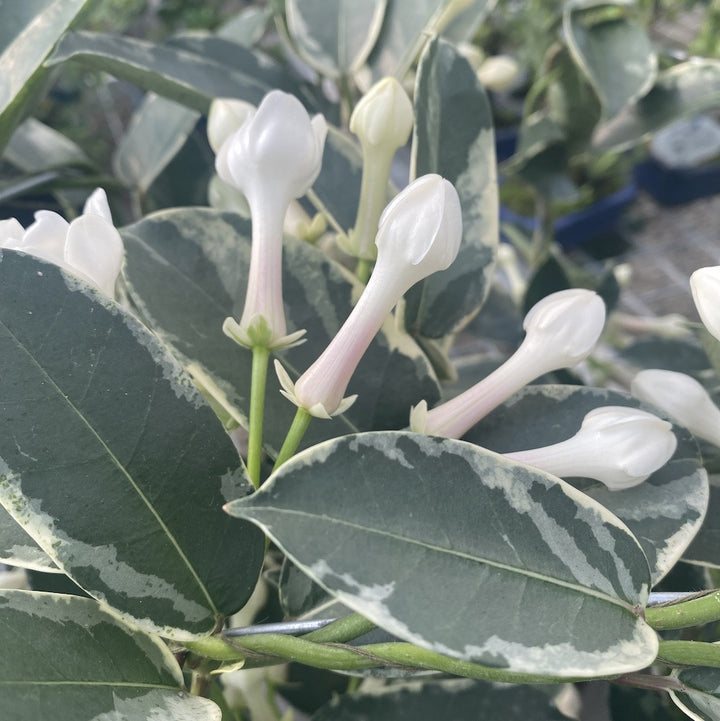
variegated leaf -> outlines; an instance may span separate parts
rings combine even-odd
[[[264,552],[263,537],[249,524],[228,523],[222,505],[249,490],[235,448],[193,384],[163,346],[138,320],[75,278],[44,262],[7,249],[0,258],[0,354],[3,358],[0,397],[0,503],[64,572],[86,591],[148,629],[181,639],[207,634],[244,604],[254,588]]]
[[[0,87],[0,151],[1,153],[16,126],[21,122],[43,84],[45,79],[44,61],[60,38],[87,4],[89,0],[37,0],[33,2],[0,2],[0,65],[3,69]]]
[[[694,439],[683,427],[675,425],[673,429],[678,441],[677,451],[669,462],[640,485],[621,491],[610,491],[598,481],[579,480],[575,483],[582,491],[602,504],[625,523],[639,541],[648,559],[654,585],[672,568],[700,529],[708,503],[708,481]],[[656,409],[645,406],[627,394],[618,391],[572,386],[550,385],[533,385],[525,388],[493,412],[466,434],[465,439],[491,450],[502,453],[546,446],[571,437],[577,432],[585,415],[592,409],[607,405],[638,407],[660,414]]]
[[[51,572],[58,571],[57,567],[49,557],[4,508],[0,504],[0,562],[14,566]]]
[[[228,512],[259,524],[310,577],[350,607],[402,639],[439,653],[497,668],[556,677],[585,677],[637,670],[655,659],[657,636],[637,614],[648,598],[650,578],[647,562],[639,544],[623,524],[597,502],[562,481],[462,441],[435,438],[404,432],[377,432],[336,438],[299,454],[282,466],[255,495],[229,504]]]
[[[286,0],[287,27],[298,52],[307,63],[323,75],[334,78],[351,75],[362,66],[376,41],[383,19],[387,0],[339,0],[329,3],[324,0]]]
[[[649,38],[643,27],[629,15],[629,4],[624,0],[609,3],[605,0],[574,0],[564,5],[563,27],[568,48],[578,66],[585,74],[595,89],[602,103],[605,117],[612,118],[622,109],[647,93],[654,84],[657,73],[657,58]],[[607,15],[612,7],[612,16]]]
[[[673,674],[686,688],[682,691],[670,691],[671,696],[676,705],[694,721],[720,721],[720,669],[699,667],[677,671]]]
[[[127,252],[127,273],[133,298],[149,325],[166,341],[203,387],[220,401],[239,424],[245,425],[249,406],[251,367],[251,352],[236,345],[222,333],[221,326],[226,316],[242,314],[250,257],[250,222],[235,214],[197,209],[159,212],[123,230]],[[306,445],[356,430],[397,428],[407,425],[410,406],[425,397],[439,398],[439,389],[426,359],[409,336],[397,330],[390,318],[365,354],[350,384],[347,394],[358,393],[360,397],[344,416],[328,421],[312,422],[305,439]],[[283,261],[283,284],[288,331],[307,328],[307,342],[278,356],[294,380],[318,357],[350,311],[362,287],[322,253],[306,243],[286,237]],[[294,416],[295,407],[280,395],[277,380],[272,370],[268,379],[265,438],[270,449],[278,450]]]
[[[463,237],[458,257],[447,270],[434,274],[412,288],[406,295],[405,325],[414,334],[435,338],[440,338],[463,327],[479,309],[488,291],[498,240],[498,199],[494,142],[490,107],[483,89],[470,65],[452,45],[436,38],[428,44],[419,63],[415,94],[415,124],[411,173],[416,177],[429,173],[438,173],[456,186],[462,207]]]
[[[127,625],[92,600],[74,596],[6,590],[0,593],[0,717],[9,721],[37,721],[42,718],[57,721],[77,721],[88,719],[96,721],[146,721],[153,719],[168,721],[221,721],[220,709],[210,701],[190,695],[185,691],[182,673],[166,645],[158,639]]]
[[[714,568],[720,568],[720,475],[710,475],[709,502],[707,513],[701,528],[683,555],[683,560],[693,563]]]
[[[226,41],[233,49],[234,64],[229,66],[181,47],[170,45],[159,45],[133,38],[86,32],[78,32],[65,35],[47,62],[51,64],[74,60],[93,70],[104,71],[168,98],[202,113],[207,111],[212,100],[217,97],[237,97],[257,105],[266,93],[276,87],[291,92],[295,86],[276,64],[246,48]]]

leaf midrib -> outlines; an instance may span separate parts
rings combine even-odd
[[[124,466],[121,463],[95,429],[55,381],[40,364],[28,349],[2,320],[0,323],[0,327],[4,328],[9,336],[26,355],[71,410],[83,423],[105,451],[112,462],[122,473],[155,519],[183,563],[188,569],[208,603],[210,610],[216,617],[220,614],[208,590],[179,544],[159,514]],[[36,541],[50,557],[61,567],[59,559],[53,558],[53,549],[44,548],[40,542]]]
[[[371,528],[342,519],[332,518],[326,515],[320,515],[292,509],[262,508],[247,506],[249,512],[248,517],[253,518],[252,511],[257,510],[311,519],[315,522],[322,521],[355,529],[371,534],[387,537],[395,540],[424,548],[435,552],[460,558],[480,564],[486,565],[550,584],[577,591],[585,595],[594,597],[624,608],[634,614],[634,605],[619,598],[614,598],[596,589],[592,589],[566,581],[542,575],[536,572],[522,569],[498,562],[473,556],[468,553],[452,550],[423,541],[380,529]],[[274,536],[271,528],[266,526],[266,530],[270,535]]]

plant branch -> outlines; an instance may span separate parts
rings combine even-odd
[[[716,590],[681,602],[676,602],[645,608],[645,621],[656,630],[665,630],[685,628],[709,623],[720,620],[720,590]]]
[[[268,365],[270,352],[266,346],[255,345],[252,349],[253,358],[252,363],[251,389],[249,423],[247,469],[250,478],[256,490],[260,487],[260,480],[262,452],[262,443],[265,397]]]
[[[305,408],[298,407],[297,411],[287,435],[278,455],[274,466],[273,471],[277,470],[284,462],[288,460],[294,455],[310,423],[312,416]]]

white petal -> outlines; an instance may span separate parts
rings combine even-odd
[[[110,223],[112,223],[112,218],[106,194],[102,188],[96,188],[94,192],[89,196],[84,205],[83,210],[83,214],[88,214],[99,215]]]
[[[65,261],[67,265],[89,279],[107,296],[113,298],[116,280],[121,270],[124,250],[121,236],[115,227],[100,215],[89,214],[78,217],[69,226],[65,251]]]
[[[19,248],[22,242],[25,231],[23,227],[16,218],[12,218],[0,221],[0,247],[9,248]]]
[[[65,268],[64,253],[65,243],[69,225],[61,216],[54,212],[45,210],[35,212],[35,222],[29,226],[25,233],[19,249],[56,264]]]

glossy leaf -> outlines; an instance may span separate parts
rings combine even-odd
[[[447,270],[435,274],[413,287],[406,296],[405,324],[413,333],[433,338],[439,338],[457,330],[467,323],[480,307],[488,291],[498,240],[498,201],[495,156],[491,111],[486,95],[469,63],[447,42],[436,39],[429,43],[420,60],[415,93],[415,127],[412,172],[416,178],[427,173],[438,173],[456,186],[462,207],[463,239],[457,259]]]
[[[113,159],[113,168],[117,177],[124,185],[141,193],[146,192],[152,183],[182,147],[195,126],[200,116],[198,112],[165,98],[149,93],[135,112],[127,131],[117,146]]]
[[[715,568],[720,568],[720,475],[710,475],[710,490],[709,503],[706,517],[700,530],[688,548],[683,555],[684,560],[704,566]]]
[[[699,667],[677,671],[673,674],[685,687],[684,691],[670,691],[670,696],[679,708],[695,721],[720,721],[720,668],[705,668]]]
[[[720,107],[720,61],[711,59],[693,59],[678,64],[659,74],[655,84],[649,93],[622,111],[614,118],[596,129],[593,141],[598,150],[611,149],[619,150],[631,147],[641,142],[654,132],[677,119]]]
[[[263,538],[250,525],[227,522],[222,505],[249,490],[233,445],[190,380],[154,336],[132,316],[58,268],[12,251],[4,251],[0,263],[0,352],[4,360],[0,386],[0,502],[64,572],[89,593],[148,629],[173,637],[188,638],[211,633],[218,622],[240,608],[253,590],[263,557]]]
[[[401,432],[381,432],[347,436],[321,444],[292,458],[253,496],[229,504],[228,512],[259,524],[309,576],[350,607],[402,639],[430,650],[492,667],[556,677],[579,677],[617,673],[645,667],[656,654],[656,635],[635,613],[646,601],[650,580],[647,562],[636,540],[610,512],[566,483],[464,442]]]
[[[156,718],[165,721],[221,721],[220,709],[208,700],[192,696],[185,691],[182,674],[173,656],[162,641],[123,623],[93,600],[65,595],[6,590],[0,592],[0,682],[0,717],[14,721],[34,721],[51,718],[55,721],[78,721],[82,719],[122,719],[126,721],[145,721]]]
[[[568,49],[595,89],[602,103],[605,117],[612,118],[622,109],[647,93],[653,85],[657,74],[657,59],[650,40],[642,26],[625,13],[619,14],[620,9],[626,8],[630,4],[622,1],[610,3],[605,0],[575,0],[566,4],[563,13],[563,26]],[[611,8],[615,10],[612,17],[595,18],[598,13]]]
[[[250,254],[250,222],[235,214],[199,209],[188,209],[159,212],[123,230],[127,252],[127,273],[133,297],[149,326],[155,330],[208,391],[219,399],[240,424],[245,425],[249,406],[251,352],[234,344],[221,331],[222,322],[230,315],[239,316],[244,302]],[[440,393],[427,361],[410,337],[396,329],[391,318],[376,338],[360,363],[347,392],[360,394],[358,400],[342,418],[312,423],[304,440],[307,445],[355,430],[395,428],[407,425],[410,406],[427,396],[437,399]],[[317,358],[350,311],[361,287],[343,270],[311,245],[286,237],[283,261],[283,284],[288,331],[307,328],[307,342],[278,356],[294,380]],[[271,370],[267,389],[265,440],[272,453],[278,451],[297,409],[279,394],[279,384]]]
[[[45,553],[4,508],[0,505],[0,563],[26,568],[55,572],[58,571],[57,567]]]
[[[362,693],[338,697],[322,708],[312,717],[312,721],[360,721],[365,718],[374,721],[435,721],[439,719],[451,719],[455,721],[469,721],[473,719],[501,719],[505,721],[526,721],[529,717],[533,721],[567,721],[567,717],[555,708],[550,696],[537,688],[529,686],[505,686],[465,680],[428,681],[420,685],[397,685],[386,688],[377,693]]]
[[[394,76],[401,80],[420,52],[427,36],[451,0],[388,0],[383,22],[377,42],[367,61],[375,80],[388,76]]]
[[[690,434],[680,426],[674,426],[678,447],[672,459],[640,485],[621,491],[609,491],[601,482],[585,480],[575,482],[578,488],[610,510],[634,533],[648,558],[654,584],[658,582],[676,563],[700,528],[708,502],[708,482],[696,444]],[[655,409],[643,405],[627,394],[617,391],[573,386],[536,385],[526,387],[473,428],[464,438],[489,449],[501,453],[545,446],[570,438],[577,432],[585,415],[592,409],[607,405],[641,407],[659,414]]]
[[[0,85],[0,152],[4,147],[13,131],[30,108],[45,80],[45,72],[42,65],[56,43],[87,4],[88,0],[26,0],[22,2],[7,1],[0,3],[0,65],[3,69]]]
[[[17,127],[5,149],[4,158],[21,170],[28,173],[36,173],[50,169],[71,165],[90,166],[90,161],[79,146],[62,134],[34,118],[27,118],[22,124]]]
[[[324,0],[286,0],[287,26],[298,52],[306,62],[323,75],[336,78],[353,74],[362,66],[376,41],[384,16],[386,0],[339,0],[329,3]]]
[[[227,42],[234,50],[234,64],[229,67],[183,47],[156,44],[132,38],[86,32],[78,32],[65,35],[48,61],[51,65],[75,59],[91,70],[107,72],[204,114],[215,97],[237,97],[257,105],[266,93],[275,87],[291,89],[281,85],[278,67],[273,63],[236,44]],[[202,47],[203,40],[198,40]]]

